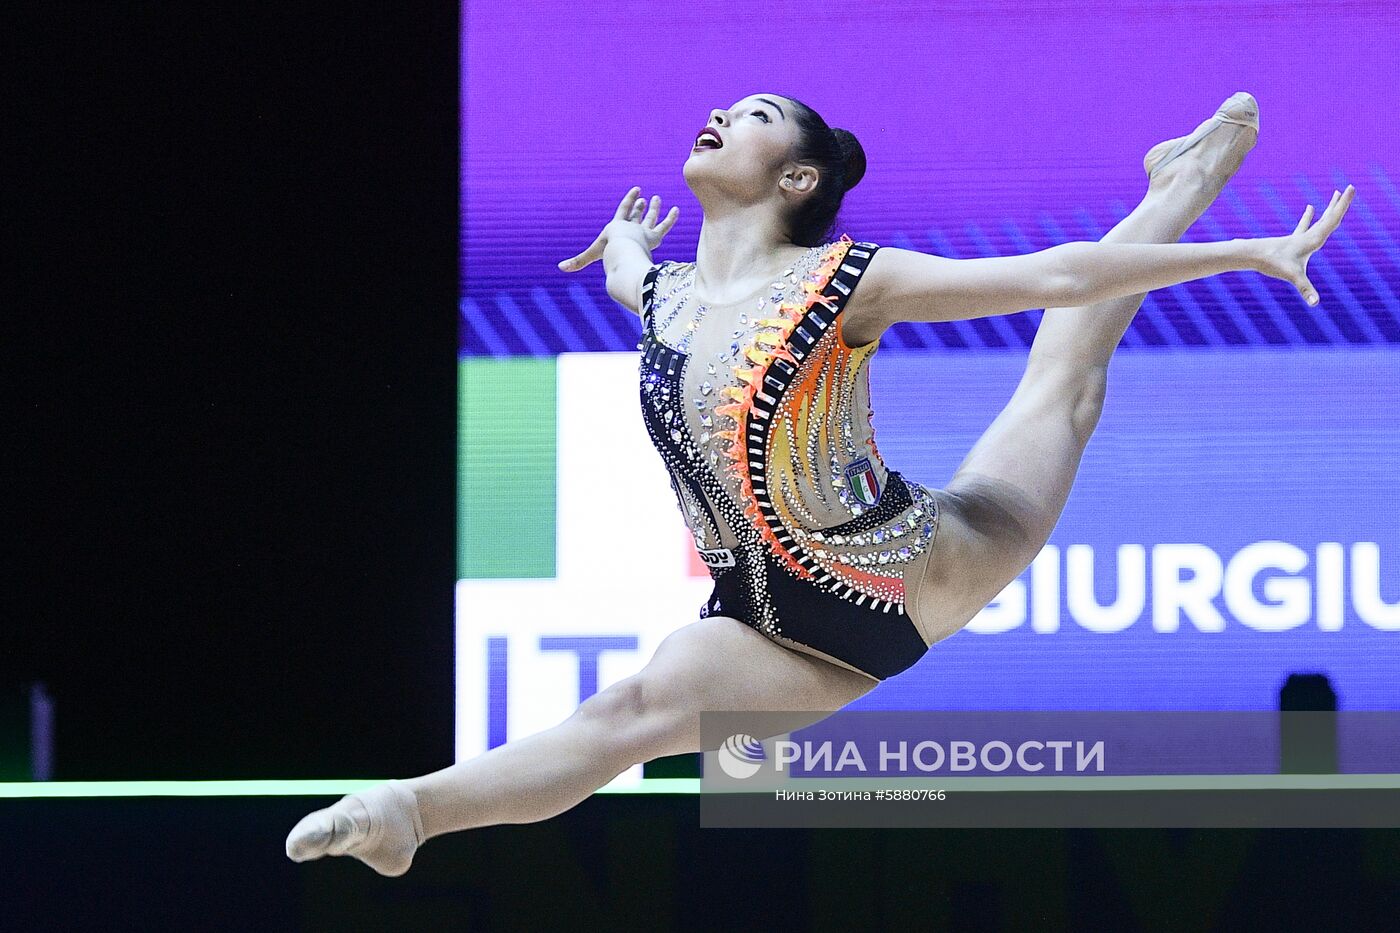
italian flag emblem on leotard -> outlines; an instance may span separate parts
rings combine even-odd
[[[868,458],[862,457],[845,467],[844,474],[847,481],[852,495],[863,505],[872,506],[877,503],[880,495],[875,473]]]

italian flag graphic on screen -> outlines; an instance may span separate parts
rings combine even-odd
[[[456,614],[456,747],[459,760],[559,723],[588,696],[641,669],[667,634],[696,620],[713,584],[680,514],[668,476],[647,435],[641,417],[635,353],[566,353],[555,357],[461,358],[459,362],[459,433]],[[640,780],[640,767],[619,777],[618,781]]]

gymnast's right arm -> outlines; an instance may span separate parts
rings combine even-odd
[[[640,240],[627,235],[610,237],[605,245],[603,259],[608,294],[612,299],[640,316],[642,312],[641,288],[647,273],[653,264],[651,253]]]
[[[637,315],[641,313],[641,287],[646,274],[653,264],[651,253],[674,224],[679,215],[679,207],[672,207],[661,222],[657,222],[660,198],[654,195],[649,202],[639,197],[640,189],[633,186],[622,199],[613,218],[585,251],[558,264],[561,271],[576,272],[602,258],[606,274],[608,295]]]

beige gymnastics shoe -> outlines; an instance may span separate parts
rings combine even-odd
[[[296,862],[312,861],[327,856],[349,855],[361,861],[383,876],[398,877],[410,869],[416,851],[426,839],[415,793],[403,781],[391,780],[355,794],[345,796],[331,806],[314,812],[302,818],[290,832],[285,842],[287,857]]]
[[[1231,124],[1247,128],[1253,133],[1236,134],[1246,139],[1247,143],[1239,154],[1240,158],[1252,147],[1257,139],[1259,127],[1259,106],[1253,96],[1246,92],[1237,92],[1225,101],[1212,117],[1204,121],[1189,135],[1160,142],[1151,148],[1144,157],[1143,164],[1150,180],[1166,166],[1199,143],[1222,125]]]

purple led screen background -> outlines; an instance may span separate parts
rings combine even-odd
[[[1394,414],[1400,344],[1400,136],[1392,114],[1400,93],[1400,9],[1384,3],[994,3],[743,4],[714,2],[664,9],[642,3],[471,5],[463,9],[461,355],[549,355],[569,351],[634,351],[640,324],[607,296],[600,265],[570,276],[555,265],[588,245],[632,184],[682,211],[655,260],[692,260],[702,217],[681,173],[695,135],[711,113],[753,93],[793,94],[862,140],[869,172],[847,197],[838,228],[854,238],[959,258],[1031,252],[1070,240],[1096,240],[1135,206],[1147,188],[1141,157],[1155,142],[1188,133],[1233,91],[1249,90],[1261,102],[1261,140],[1187,240],[1286,235],[1309,203],[1321,210],[1334,188],[1358,188],[1346,222],[1308,266],[1322,305],[1309,309],[1291,285],[1250,273],[1232,273],[1151,293],[1122,341],[1104,416],[1050,545],[1094,548],[1094,591],[1105,605],[1114,598],[1116,548],[1203,544],[1226,561],[1249,544],[1277,540],[1309,553],[1304,579],[1315,579],[1319,543],[1341,542],[1350,581],[1356,541],[1380,547],[1380,599],[1400,601],[1400,427]],[[1332,676],[1344,708],[1400,708],[1400,633],[1368,627],[1348,600],[1342,630],[1323,633],[1314,618],[1290,632],[1258,632],[1231,616],[1225,632],[1155,632],[1144,619],[1113,636],[1079,630],[1068,618],[1061,632],[960,633],[858,704],[870,708],[1271,708],[1289,671],[1321,671]],[[939,487],[1014,389],[1041,311],[1000,317],[890,328],[870,369],[879,448],[892,468]],[[1271,570],[1251,581],[1255,596],[1266,603]]]
[[[796,95],[860,138],[869,158],[868,175],[847,198],[840,228],[857,238],[961,258],[1033,251],[1072,239],[1097,239],[1136,204],[1146,188],[1141,159],[1151,144],[1188,132],[1232,92],[1247,89],[1261,101],[1261,138],[1241,171],[1186,239],[1286,234],[1310,201],[1319,209],[1347,182],[1359,190],[1346,224],[1308,267],[1323,304],[1309,310],[1289,284],[1251,274],[1235,273],[1152,293],[1123,341],[1125,347],[1400,345],[1400,190],[1393,102],[1400,97],[1400,11],[1385,3],[1001,3],[701,3],[664,9],[645,3],[467,3],[463,18],[461,349],[469,355],[549,354],[570,350],[631,350],[640,330],[634,318],[607,298],[600,265],[570,276],[555,263],[588,245],[631,184],[681,207],[681,218],[654,258],[692,259],[701,217],[680,170],[710,110],[763,91]],[[947,324],[899,324],[885,335],[883,349],[1028,347],[1039,311]]]

